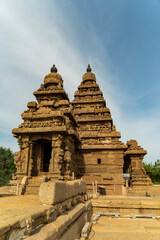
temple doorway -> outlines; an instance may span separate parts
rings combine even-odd
[[[42,170],[43,172],[47,172],[49,171],[49,167],[51,156],[52,146],[50,141],[45,142],[43,143],[42,141]]]
[[[38,140],[33,143],[33,150],[32,154],[33,164],[31,175],[31,176],[35,176],[42,175],[44,173],[45,173],[49,172],[50,158],[51,160],[52,146],[51,141],[43,139],[44,140]]]

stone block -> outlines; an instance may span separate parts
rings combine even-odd
[[[86,185],[85,181],[81,180],[80,183],[81,193],[84,194],[86,193]]]
[[[61,217],[60,215],[54,223],[54,225],[58,234],[59,235],[64,232],[64,230],[68,228],[68,227],[71,223],[71,220],[69,216],[67,215],[62,215]]]
[[[74,183],[75,192],[75,196],[82,193],[81,192],[80,180],[75,180]]]
[[[39,189],[39,197],[42,204],[51,205],[61,202],[65,201],[66,197],[65,195],[66,191],[66,183],[61,181],[57,181],[53,182],[48,182],[42,183]]]
[[[28,102],[27,107],[30,108],[36,108],[37,104],[35,101],[30,101],[32,102]]]
[[[66,199],[68,199],[75,196],[75,186],[74,181],[68,181],[66,184],[67,189],[66,194]]]
[[[82,180],[75,180],[73,181],[68,181],[66,184],[66,199],[68,199],[75,196],[79,194],[82,194],[86,193],[86,183]]]
[[[58,234],[57,235],[56,229],[53,223],[49,224],[48,224],[41,229],[38,234],[32,236],[26,239],[31,240],[35,240],[39,239],[44,240],[52,240],[56,239],[56,238]]]
[[[68,215],[72,222],[79,217],[81,213],[85,211],[85,205],[81,203],[79,204],[76,206],[75,206],[73,210],[69,211]]]

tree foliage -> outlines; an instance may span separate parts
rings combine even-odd
[[[13,174],[16,170],[16,168],[14,164],[14,155],[11,149],[9,148],[0,147],[0,186],[5,186],[9,184],[9,181],[12,177],[12,172]]]
[[[157,160],[154,164],[150,163],[146,164],[148,163],[143,163],[145,169],[147,173],[150,177],[153,183],[156,184],[160,184],[160,160]]]

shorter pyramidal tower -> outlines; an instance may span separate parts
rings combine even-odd
[[[18,140],[20,150],[16,153],[14,158],[17,169],[14,179],[20,182],[24,176],[35,177],[46,176],[52,180],[69,180],[76,177],[76,170],[75,147],[76,143],[80,141],[76,131],[77,124],[73,116],[72,111],[68,97],[63,87],[63,83],[62,76],[57,73],[57,69],[54,64],[50,73],[45,76],[44,82],[37,91],[33,93],[37,101],[33,102],[28,102],[27,106],[28,108],[22,115],[23,123],[11,131]]]
[[[91,68],[88,63],[87,72],[82,76],[82,81],[80,85],[74,95],[75,98],[72,102],[74,116],[78,124],[77,130],[80,136],[81,140],[81,144],[79,144],[77,149],[76,156],[78,167],[78,171],[79,177],[83,177],[86,182],[88,186],[88,190],[92,190],[92,182],[97,180],[98,186],[103,185],[106,189],[106,194],[122,194],[122,187],[124,184],[123,174],[124,156],[124,152],[127,148],[127,146],[119,140],[121,136],[120,132],[117,132],[113,122],[109,108],[106,107],[106,103],[104,99],[103,94],[96,82],[96,78],[95,74],[91,72]]]

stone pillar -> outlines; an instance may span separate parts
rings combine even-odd
[[[14,161],[17,168],[17,170],[16,175],[18,179],[22,179],[23,177],[28,175],[28,171],[29,155],[29,138],[27,137],[24,138],[20,137],[19,136],[18,141],[20,147],[20,151],[15,154]]]
[[[30,149],[29,156],[31,157],[29,157],[28,172],[28,176],[31,176],[32,174],[33,167],[34,157],[34,151],[33,153],[34,149],[33,150],[34,146],[33,147],[34,144],[31,140],[29,146],[30,144]]]
[[[68,149],[68,147],[66,147],[64,158],[64,159],[66,163],[66,164],[65,179],[68,180],[70,180],[72,176],[71,169],[72,154],[71,153]]]
[[[49,169],[49,173],[52,175],[54,172],[54,164],[55,166],[54,161],[56,153],[55,142],[56,144],[56,138],[54,135],[52,138],[52,149],[50,162]]]
[[[63,180],[64,172],[64,168],[63,164],[64,160],[64,151],[63,140],[63,136],[59,134],[58,136],[52,138],[52,155],[50,163],[49,171],[51,174],[53,170],[53,177],[54,179],[58,179]]]
[[[24,172],[26,176],[28,175],[28,171],[29,157],[30,156],[29,151],[30,150],[29,147],[29,139],[27,138],[23,140],[21,154],[22,168],[22,172]]]

